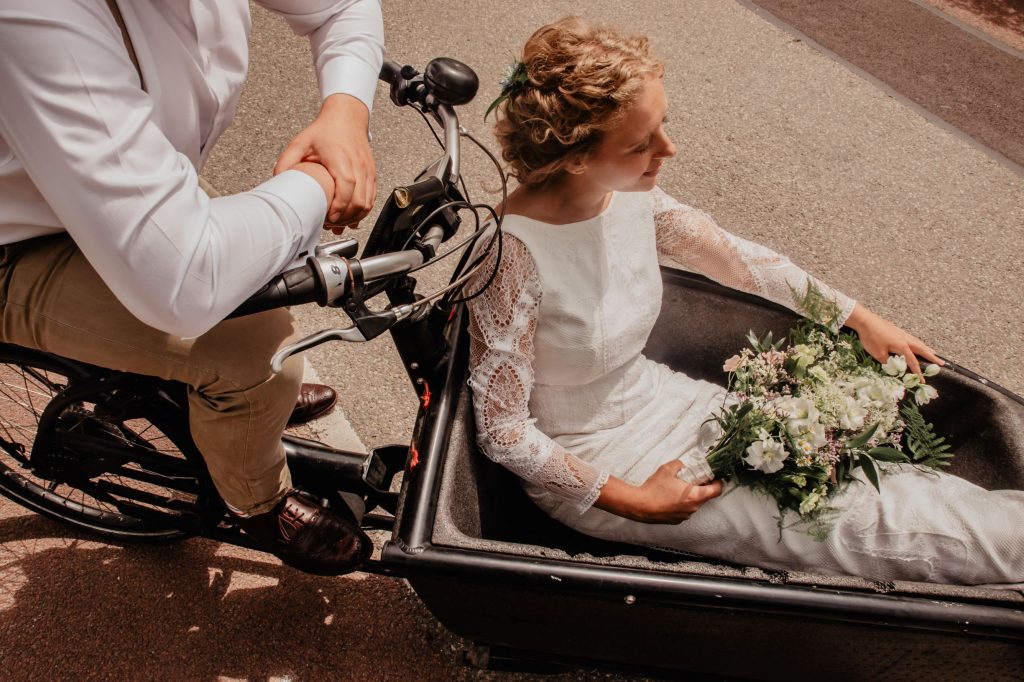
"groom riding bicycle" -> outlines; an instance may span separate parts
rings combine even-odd
[[[0,339],[100,366],[179,381],[188,385],[190,430],[222,498],[251,539],[286,562],[315,572],[338,573],[356,568],[372,547],[358,526],[292,489],[280,437],[287,422],[305,420],[332,407],[335,397],[328,387],[301,384],[302,362],[294,358],[279,375],[270,372],[270,357],[297,334],[289,311],[282,309],[221,321],[255,290],[317,244],[321,226],[355,225],[369,213],[376,195],[375,168],[368,140],[368,119],[383,54],[382,19],[377,0],[258,0],[260,4],[282,15],[297,34],[310,37],[323,103],[319,115],[283,151],[271,179],[239,195],[210,198],[200,187],[198,170],[232,118],[246,73],[250,11],[246,0],[116,4],[115,0],[75,0],[55,6],[30,0],[0,0],[0,248]]]

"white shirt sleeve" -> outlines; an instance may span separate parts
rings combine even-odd
[[[309,36],[314,56],[322,98],[326,99],[330,94],[343,93],[359,98],[372,111],[373,100],[383,59],[383,22],[379,0],[352,0],[312,2],[308,0],[255,0],[261,5],[283,16],[297,35]]]
[[[528,250],[520,240],[505,233],[501,261],[489,288],[470,302],[470,379],[479,445],[486,455],[521,478],[574,502],[577,512],[584,513],[599,498],[601,489],[608,480],[609,472],[598,469],[574,456],[538,429],[529,411],[529,399],[534,385],[533,356],[538,310],[542,293],[536,266]],[[481,279],[486,280],[492,271],[497,252],[496,248],[481,268]]]
[[[142,89],[119,36],[111,34],[112,19],[103,4],[62,3],[59,11],[44,3],[24,1],[7,4],[0,14],[0,134],[58,219],[117,298],[143,323],[185,338],[204,333],[317,240],[327,206],[322,190],[310,176],[294,171],[284,173],[245,193],[210,200],[199,188],[196,172],[189,160],[174,147],[153,119],[153,102]]]
[[[706,276],[726,286],[757,295],[806,315],[809,311],[802,309],[801,301],[811,285],[836,309],[833,324],[838,329],[852,313],[856,301],[816,279],[794,264],[786,257],[763,246],[738,237],[720,228],[707,213],[683,204],[668,195],[657,186],[650,192],[655,219],[658,252],[680,267]]]

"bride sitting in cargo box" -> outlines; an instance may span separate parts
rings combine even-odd
[[[658,255],[722,283],[796,309],[793,293],[812,283],[840,307],[840,322],[856,330],[866,350],[879,361],[901,354],[914,372],[920,372],[918,357],[941,364],[929,346],[804,272],[783,256],[721,230],[707,214],[676,201],[656,186],[659,170],[677,151],[664,128],[667,104],[662,82],[663,64],[651,55],[645,37],[624,37],[574,17],[541,28],[529,39],[502,92],[496,130],[503,156],[520,185],[507,199],[503,254],[490,287],[470,304],[471,376],[479,443],[486,454],[519,476],[533,501],[553,518],[583,533],[608,540],[679,550],[747,565],[894,580],[1010,585],[1024,583],[1024,491],[987,491],[963,479],[907,467],[886,476],[882,496],[871,485],[848,485],[832,502],[842,513],[823,542],[796,528],[780,529],[775,501],[748,488],[732,488],[722,497],[722,482],[693,486],[678,478],[683,454],[709,449],[719,435],[711,415],[722,406],[725,389],[650,361],[641,354],[662,303]]]

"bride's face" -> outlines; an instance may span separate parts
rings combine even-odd
[[[664,129],[668,104],[661,78],[651,78],[645,83],[634,103],[615,127],[607,132],[597,149],[584,159],[578,168],[579,175],[605,189],[612,191],[648,191],[656,185],[658,174],[664,161],[675,155],[677,150]]]

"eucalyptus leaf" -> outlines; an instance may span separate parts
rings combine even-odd
[[[877,422],[860,434],[848,440],[844,445],[844,449],[854,450],[863,446],[873,437],[879,426]]]
[[[885,446],[870,448],[867,453],[874,458],[881,461],[899,463],[905,463],[910,461],[906,454],[894,448]]]
[[[858,459],[858,463],[864,471],[865,474],[874,487],[880,492],[880,484],[878,471],[871,457],[863,454]]]

